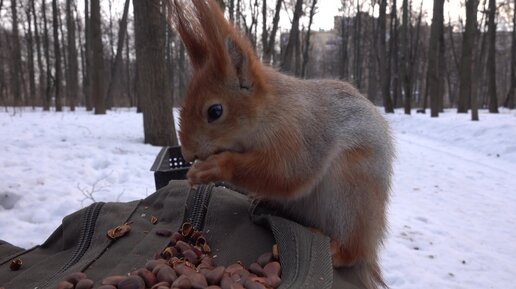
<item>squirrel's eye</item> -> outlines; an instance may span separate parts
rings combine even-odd
[[[208,116],[208,122],[210,123],[218,119],[222,116],[223,112],[223,108],[221,104],[214,104],[209,107],[207,112]]]

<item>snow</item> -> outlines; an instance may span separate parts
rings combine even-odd
[[[435,118],[420,114],[406,116],[400,111],[386,116],[392,126],[397,148],[397,154],[389,213],[390,229],[380,258],[387,283],[392,288],[515,288],[514,281],[516,274],[516,111],[503,110],[497,116],[481,110],[479,122],[472,122],[469,115],[456,114],[452,109]],[[149,170],[160,148],[143,144],[143,116],[130,109],[117,109],[99,117],[83,110],[62,113],[35,111],[27,108],[15,113],[0,112],[0,239],[27,248],[43,242],[60,223],[63,217],[95,201],[126,201],[143,198],[154,192],[153,174]]]

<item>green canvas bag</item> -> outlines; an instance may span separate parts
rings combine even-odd
[[[279,257],[282,268],[280,288],[363,289],[354,268],[334,269],[331,264],[328,238],[315,233],[292,221],[272,214],[268,208],[240,193],[221,186],[205,185],[192,190],[186,181],[174,180],[145,199],[126,203],[95,203],[64,218],[62,223],[44,243],[27,251],[0,240],[0,286],[9,289],[55,288],[56,284],[70,273],[79,271],[87,274],[88,278],[95,280],[95,289],[106,276],[127,274],[141,267],[167,246],[169,239],[155,233],[162,229],[177,231],[184,221],[189,221],[199,230],[203,231],[211,247],[216,265],[226,265],[239,261],[246,265],[253,263],[260,254],[270,251],[273,244],[278,244]],[[130,223],[131,231],[123,237],[113,240],[106,236],[106,231],[125,223]],[[18,257],[23,263],[19,270],[11,270],[10,262]],[[156,223],[149,221],[154,216]]]

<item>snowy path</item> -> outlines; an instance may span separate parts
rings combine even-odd
[[[446,143],[435,141],[416,135],[396,131],[398,158],[396,163],[392,198],[390,206],[390,234],[382,258],[383,266],[388,284],[393,288],[514,288],[516,256],[516,164],[505,160],[496,159]]]
[[[469,116],[448,112],[435,119],[422,115],[405,116],[399,113],[387,116],[392,126],[396,138],[397,154],[389,214],[390,231],[381,255],[382,265],[387,283],[394,289],[431,289],[516,288],[514,281],[516,274],[516,111],[503,111],[498,115],[490,115],[481,110],[480,122],[469,122]],[[160,148],[143,144],[142,116],[126,109],[111,110],[106,116],[95,116],[82,110],[63,113],[33,111],[26,109],[22,114],[12,115],[0,111],[0,238],[22,247],[30,247],[44,241],[59,224],[64,216],[92,202],[82,194],[95,190],[93,197],[98,201],[125,201],[142,198],[154,191],[153,174],[148,171]]]

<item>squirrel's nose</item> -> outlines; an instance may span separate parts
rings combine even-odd
[[[192,162],[197,158],[192,151],[189,151],[189,150],[182,147],[181,150],[182,155],[184,160],[188,162]]]

